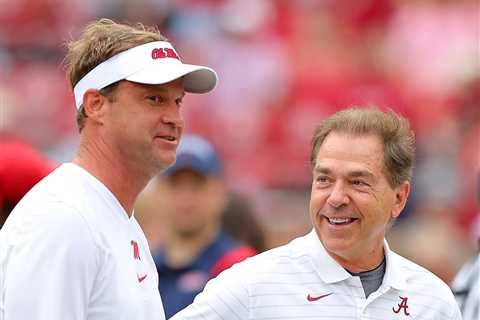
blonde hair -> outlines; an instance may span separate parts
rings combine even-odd
[[[115,55],[131,48],[150,42],[168,40],[154,27],[147,27],[139,23],[134,25],[120,24],[108,19],[99,19],[101,20],[91,22],[86,26],[78,39],[67,42],[67,53],[64,61],[67,77],[70,83],[72,90],[75,86],[84,76],[98,65]],[[77,124],[80,132],[83,128],[86,116],[82,108],[77,113]],[[116,84],[113,84],[99,91],[105,95],[112,95]]]
[[[380,138],[384,145],[384,157],[385,173],[391,187],[396,187],[405,181],[410,181],[412,174],[414,158],[414,147],[415,139],[414,134],[410,127],[408,120],[392,111],[383,112],[373,107],[368,108],[350,108],[336,113],[330,117],[322,121],[315,131],[312,141],[312,147],[310,161],[312,168],[315,167],[316,157],[320,147],[328,135],[332,132],[336,132],[345,133],[353,135],[361,135],[374,134]]]

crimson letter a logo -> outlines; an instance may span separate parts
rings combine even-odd
[[[408,316],[411,314],[408,311],[408,304],[407,306],[408,297],[403,297],[399,296],[399,297],[401,300],[402,301],[398,304],[398,308],[399,309],[395,310],[395,307],[392,307],[393,312],[398,313],[403,309],[405,315]]]

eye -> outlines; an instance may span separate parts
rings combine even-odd
[[[330,182],[330,178],[328,176],[322,175],[320,175],[315,178],[315,184],[322,186],[328,185]]]
[[[365,186],[369,186],[369,184],[362,180],[361,180],[356,179],[351,181],[352,185],[361,187]]]
[[[183,102],[183,99],[181,98],[179,98],[175,100],[176,103],[178,107],[181,107]]]
[[[155,105],[162,104],[164,102],[164,98],[163,97],[158,95],[153,95],[155,96],[148,96],[147,99],[153,104],[157,104]]]

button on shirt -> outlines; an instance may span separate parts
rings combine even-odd
[[[284,246],[270,250],[247,260],[230,268],[208,283],[203,292],[196,297],[194,303],[174,316],[172,320],[189,319],[229,320],[238,319],[317,319],[330,320],[347,319],[384,320],[388,319],[461,320],[461,315],[452,293],[447,285],[429,271],[398,255],[391,251],[385,241],[384,247],[386,254],[386,271],[381,287],[366,298],[359,276],[351,275],[329,256],[314,231],[307,235],[296,239]]]

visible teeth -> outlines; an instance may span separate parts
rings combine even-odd
[[[328,219],[330,223],[335,224],[343,224],[348,223],[352,221],[352,218],[326,218]]]

